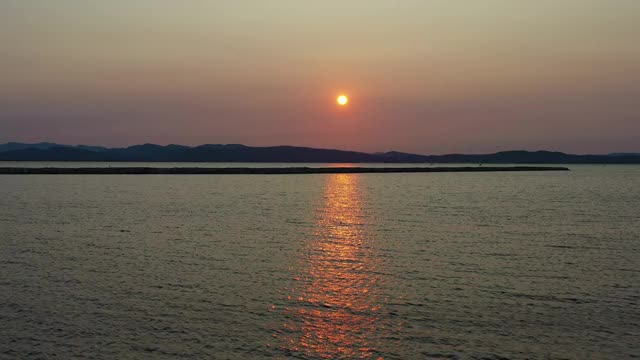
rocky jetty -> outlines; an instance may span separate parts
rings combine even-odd
[[[514,166],[488,167],[482,166],[474,167],[221,167],[217,168],[197,167],[176,167],[172,168],[150,167],[94,167],[64,168],[44,167],[40,168],[32,167],[6,167],[0,168],[0,174],[5,175],[157,175],[161,174],[174,175],[209,175],[242,174],[258,174],[262,175],[271,174],[277,175],[294,174],[338,174],[361,173],[430,173],[453,172],[503,172],[526,171],[569,171],[567,167]]]

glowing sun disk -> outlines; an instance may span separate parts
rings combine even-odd
[[[349,100],[347,96],[345,95],[339,95],[336,100],[337,104],[341,106],[345,106],[348,102]]]

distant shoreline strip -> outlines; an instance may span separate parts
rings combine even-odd
[[[110,167],[76,168],[60,168],[46,167],[40,168],[8,167],[0,168],[0,175],[254,175],[324,174],[349,174],[372,173],[432,173],[455,172],[507,172],[530,171],[570,171],[565,167],[512,166],[506,167],[488,167],[478,166],[476,167],[353,167],[282,167],[262,168],[236,167],[214,168],[193,168],[181,167],[167,168],[145,167]]]

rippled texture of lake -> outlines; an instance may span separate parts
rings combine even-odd
[[[476,358],[622,359],[640,355],[640,166],[571,166],[573,172],[515,173],[163,176],[0,176],[0,358],[182,359],[335,358],[405,359]]]

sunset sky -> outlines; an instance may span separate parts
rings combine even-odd
[[[371,151],[393,150],[431,154],[456,152],[477,153],[514,149],[545,149],[579,153],[640,152],[640,0],[553,0],[531,1],[497,0],[471,1],[434,0],[398,1],[368,0],[331,1],[271,0],[240,1],[170,0],[3,0],[0,4],[0,142],[13,141],[124,146],[148,142],[162,144],[242,143],[249,145],[297,145]],[[347,106],[337,106],[336,97],[343,92],[350,97]]]

